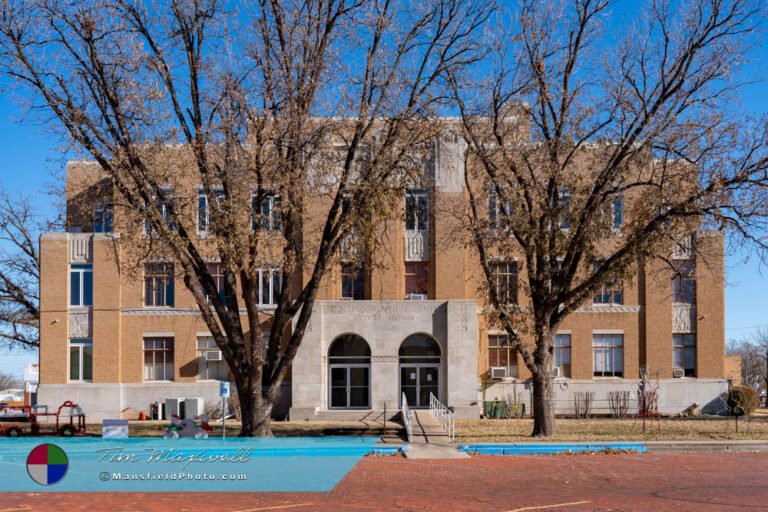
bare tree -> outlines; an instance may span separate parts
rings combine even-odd
[[[768,331],[764,328],[759,328],[753,333],[737,340],[730,340],[728,344],[727,351],[728,355],[737,355],[741,356],[742,383],[757,390],[768,390]]]
[[[453,83],[467,145],[470,210],[465,219],[483,268],[491,309],[490,320],[505,329],[533,376],[533,436],[552,436],[555,431],[552,374],[555,333],[565,318],[603,287],[615,286],[656,255],[670,255],[686,236],[701,227],[729,230],[764,249],[765,194],[768,141],[765,120],[740,118],[732,108],[738,87],[737,73],[765,11],[764,3],[741,0],[696,0],[673,7],[668,1],[652,0],[614,43],[605,29],[611,3],[607,0],[581,0],[574,2],[541,2],[522,0],[516,12],[501,15],[489,47],[493,49],[488,59],[474,69],[476,81],[457,75]],[[510,294],[496,285],[492,269],[494,258],[518,257],[522,263],[521,280],[527,303],[510,303]],[[623,219],[611,214],[622,209]]]
[[[0,390],[11,389],[21,387],[23,384],[20,379],[10,374],[0,373]]]
[[[242,436],[270,435],[270,414],[305,332],[322,279],[349,233],[370,234],[373,217],[385,217],[405,181],[419,161],[419,148],[434,136],[432,119],[446,99],[445,73],[462,67],[475,57],[473,34],[489,15],[488,4],[461,0],[427,0],[411,6],[385,0],[258,1],[231,12],[229,3],[212,0],[175,0],[141,3],[119,0],[103,2],[3,1],[0,18],[0,68],[35,98],[31,107],[50,119],[74,145],[97,162],[138,231],[146,225],[152,248],[174,259],[234,377],[242,413]],[[269,319],[258,302],[260,269],[278,259],[282,284],[276,308]],[[198,196],[189,192],[190,182],[201,186],[210,209],[206,239],[197,238],[193,216],[182,214]],[[220,261],[224,287],[221,295],[207,265],[211,257]],[[181,190],[171,192],[167,185],[178,184]]]
[[[27,198],[12,198],[5,191],[0,191],[0,339],[12,347],[35,348],[39,346],[39,291],[40,263],[38,243],[39,233],[52,229],[53,223],[43,221],[36,216],[35,212]]]

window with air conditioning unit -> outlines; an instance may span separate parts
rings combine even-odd
[[[562,377],[561,376],[561,369],[559,366],[555,366],[557,367],[554,367],[552,373],[553,377],[558,378]]]
[[[506,367],[490,367],[490,373],[491,379],[504,379],[508,377],[508,372]]]
[[[406,295],[406,300],[427,300],[427,294],[411,293],[410,293]]]
[[[673,371],[673,378],[680,378],[685,377],[685,369],[681,368],[674,368]]]
[[[211,351],[206,351],[205,356],[206,361],[222,361],[222,355],[221,351],[217,350],[209,350]]]

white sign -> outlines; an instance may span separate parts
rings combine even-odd
[[[225,398],[230,396],[230,383],[228,382],[221,382],[220,384],[219,393],[220,397],[221,397]]]
[[[129,423],[128,420],[118,419],[104,419],[102,425],[102,438],[128,438]]]

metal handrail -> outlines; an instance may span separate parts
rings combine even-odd
[[[402,399],[401,412],[403,420],[404,425],[406,429],[408,441],[409,444],[412,444],[413,438],[413,428],[412,411],[408,405],[405,393],[402,393]]]
[[[438,400],[433,393],[430,393],[430,411],[433,417],[448,434],[453,442],[455,439],[455,417],[454,413]]]

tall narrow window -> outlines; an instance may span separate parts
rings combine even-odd
[[[167,337],[153,337],[149,338],[144,338],[144,381],[163,380],[174,380],[174,342],[173,338]]]
[[[69,340],[69,381],[92,381],[92,369],[93,365],[92,358],[93,352],[91,339],[81,338],[74,338]]]
[[[559,204],[561,212],[560,215],[560,228],[566,230],[570,229],[570,209],[571,195],[570,191],[568,187],[564,187],[559,190],[558,195]]]
[[[593,304],[601,304],[608,305],[615,304],[619,305],[623,304],[623,286],[617,278],[612,277],[608,279],[598,288],[593,297]],[[594,271],[598,271],[599,264],[594,264]]]
[[[518,377],[517,355],[517,351],[511,348],[507,334],[488,334],[488,358],[489,367],[502,367],[507,368],[507,377]]]
[[[260,289],[259,291],[260,305],[277,305],[281,289],[281,271],[278,269],[259,269],[259,277]]]
[[[211,263],[207,265],[207,269],[213,280],[216,286],[220,300],[226,304],[225,288],[224,283],[225,276],[224,278],[223,268],[221,263]]]
[[[198,343],[198,379],[203,380],[217,380],[224,381],[228,380],[228,367],[226,361],[224,361],[221,353],[213,337],[199,337],[197,341]]]
[[[252,195],[252,230],[255,231],[259,228],[268,232],[277,232],[282,231],[281,198],[278,194],[269,193],[264,196],[260,204],[258,195],[255,191]]]
[[[94,210],[94,227],[93,229],[95,233],[111,233],[113,230],[113,204],[103,204],[98,206]]]
[[[204,233],[209,230],[210,222],[210,209],[207,195],[204,190],[199,190],[198,195],[198,231]],[[213,192],[219,205],[224,195],[224,189],[215,189]]]
[[[623,224],[623,198],[619,197],[614,200],[613,204],[612,213],[612,229],[616,230],[620,229]]]
[[[685,334],[673,334],[673,367],[684,369],[685,376],[695,376],[696,372],[696,333],[687,333]]]
[[[556,334],[554,342],[554,351],[555,359],[554,364],[556,368],[559,368],[559,373],[561,377],[571,377],[571,334]]]
[[[676,263],[675,272],[672,280],[673,302],[691,304],[695,303],[695,286],[694,265],[692,261],[681,261]]]
[[[428,298],[429,275],[428,266],[428,262],[423,261],[421,262],[405,262],[405,288],[406,300],[424,300]]]
[[[593,369],[595,377],[623,377],[623,334],[593,334],[593,361],[594,365]]]
[[[70,267],[70,306],[77,306],[88,307],[93,305],[93,268],[91,264],[72,264]]]
[[[352,263],[341,263],[341,298],[344,300],[364,300],[364,273],[363,268]]]
[[[163,188],[162,190],[165,200],[158,196],[155,200],[156,206],[169,229],[173,230],[176,228],[172,218],[175,204],[175,199],[173,195],[173,191],[169,188]],[[145,222],[145,232],[155,237],[156,233],[152,227],[148,218]]]
[[[153,306],[158,307],[163,306],[170,307],[174,307],[174,267],[172,263],[152,263],[145,265],[145,306]]]
[[[490,188],[488,191],[488,222],[489,230],[494,231],[502,231],[507,229],[512,211],[512,207],[507,199],[499,196],[495,188]]]
[[[406,192],[405,197],[405,230],[427,231],[428,227],[428,199],[427,192],[422,189],[411,189]]]
[[[501,262],[491,263],[490,266],[492,281],[496,291],[498,299],[501,304],[517,304],[518,296],[518,265],[516,261],[510,262]]]

